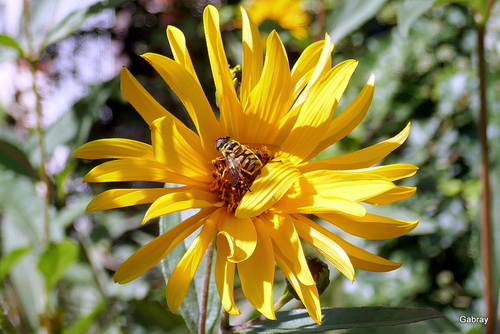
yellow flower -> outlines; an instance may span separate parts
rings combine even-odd
[[[245,8],[247,9],[250,16],[255,24],[259,26],[266,20],[270,20],[274,21],[282,28],[290,31],[293,36],[298,39],[303,39],[308,36],[309,26],[311,19],[309,15],[303,9],[304,5],[302,0],[250,0]]]
[[[121,92],[151,127],[152,145],[127,139],[102,139],[85,144],[75,152],[74,157],[88,159],[113,159],[94,168],[84,177],[84,182],[152,181],[185,185],[180,187],[151,189],[116,189],[105,191],[92,200],[86,211],[94,211],[151,203],[142,223],[170,213],[198,207],[200,211],[144,246],[123,263],[114,276],[117,283],[126,283],[140,276],[156,264],[184,239],[201,227],[201,231],[168,279],[167,304],[174,313],[180,306],[195,272],[209,244],[215,239],[217,250],[215,278],[224,308],[231,314],[240,314],[232,293],[237,269],[244,295],[267,318],[274,319],[273,294],[275,263],[279,266],[316,322],[321,323],[321,311],[318,292],[305,258],[301,242],[310,244],[350,280],[354,280],[354,268],[379,272],[395,269],[402,265],[379,257],[349,243],[307,217],[311,213],[355,236],[370,239],[385,239],[407,234],[418,222],[408,222],[370,214],[360,202],[381,205],[408,198],[415,193],[415,188],[396,185],[392,182],[413,175],[418,168],[407,163],[371,167],[403,143],[409,133],[409,125],[398,135],[377,144],[355,152],[316,161],[309,161],[325,148],[345,137],[364,117],[373,97],[374,85],[373,74],[355,100],[339,115],[333,118],[336,107],[357,64],[353,59],[331,67],[331,54],[333,46],[328,37],[307,47],[291,70],[279,35],[275,31],[268,36],[265,61],[259,30],[242,9],[243,47],[241,82],[237,93],[222,43],[217,9],[209,5],[204,12],[204,25],[210,61],[218,96],[220,120],[216,118],[199,82],[185,44],[184,36],[176,27],[168,27],[167,34],[175,59],[151,53],[142,55],[158,72],[182,101],[196,128],[196,132],[188,128],[159,104],[125,68],[121,74]],[[227,136],[244,144],[251,154],[238,165],[234,158],[244,158],[233,151],[217,150],[218,140]],[[263,165],[251,176],[248,158],[256,162],[255,156]]]

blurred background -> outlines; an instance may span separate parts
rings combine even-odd
[[[215,107],[215,94],[201,22],[202,9],[210,2],[220,8],[224,44],[232,67],[240,63],[241,33],[235,23],[240,1],[111,0],[104,2],[85,0],[74,2],[51,0],[0,1],[0,10],[0,329],[6,333],[187,333],[182,317],[168,312],[165,301],[165,282],[158,267],[125,286],[113,283],[113,275],[118,266],[138,248],[158,235],[157,219],[141,227],[140,223],[147,206],[84,214],[85,207],[93,196],[117,184],[82,184],[83,175],[100,162],[76,160],[70,156],[78,146],[93,139],[119,137],[151,142],[148,126],[120,94],[118,73],[124,65],[162,105],[192,127],[180,101],[140,55],[149,51],[172,57],[165,33],[168,24],[180,28],[186,36],[187,45],[205,92]],[[405,220],[420,220],[419,226],[407,236],[383,241],[367,241],[337,232],[358,246],[405,265],[388,274],[358,271],[354,285],[332,268],[330,286],[322,297],[322,305],[339,307],[373,305],[424,307],[442,312],[448,319],[415,324],[412,332],[482,333],[483,325],[459,323],[459,315],[485,316],[479,232],[480,202],[480,150],[477,123],[479,107],[476,34],[473,12],[465,2],[435,5],[435,1],[341,0],[311,1],[302,2],[310,21],[306,36],[296,36],[270,19],[260,24],[263,34],[277,28],[285,44],[292,65],[305,47],[328,32],[335,44],[334,63],[353,58],[360,63],[337,110],[342,111],[363,87],[373,70],[376,76],[375,98],[365,120],[345,139],[321,153],[319,158],[350,152],[388,139],[412,121],[412,133],[404,145],[385,159],[384,163],[407,162],[421,167],[418,173],[403,184],[419,188],[414,197],[388,206],[372,208],[370,212]],[[497,4],[490,13],[485,43],[488,81],[489,127],[493,231],[500,231],[500,196],[494,191],[500,188],[500,97],[500,9]],[[132,187],[145,186],[136,182],[119,186]],[[500,254],[498,241],[493,253]]]

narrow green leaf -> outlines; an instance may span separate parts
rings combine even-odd
[[[410,29],[414,22],[425,12],[432,7],[436,0],[421,0],[419,1],[407,1],[400,3],[397,9],[398,28],[400,32],[403,37],[407,37]]]
[[[41,254],[38,264],[38,268],[45,278],[46,284],[46,288],[48,291],[52,290],[60,279],[62,275],[69,265],[76,261],[78,254],[78,246],[73,242],[69,240],[65,240],[57,244],[53,243]]]
[[[16,50],[22,58],[24,55],[24,51],[16,40],[8,35],[0,34],[0,45],[2,45]]]
[[[39,178],[37,173],[32,166],[25,154],[25,153],[15,146],[5,141],[0,139],[0,164],[2,164],[6,167],[12,170],[21,175],[29,176],[32,180],[38,180]]]
[[[362,328],[384,326],[390,326],[404,324],[408,324],[435,318],[443,318],[444,316],[434,310],[418,308],[394,307],[375,307],[329,308],[322,309],[323,317],[323,321],[321,325],[316,324],[304,309],[300,309],[282,312],[277,312],[277,320],[266,320],[250,328],[239,331],[238,333],[316,333],[331,330],[354,328]]]
[[[363,0],[350,0],[348,1],[343,1],[337,2],[338,6],[336,7],[328,14],[326,30],[330,32],[330,36],[333,42],[336,43],[341,40],[346,36],[354,31],[370,19],[375,16],[378,11],[387,0],[373,0],[369,1]]]
[[[31,247],[26,247],[18,249],[17,249],[2,257],[0,264],[0,282],[7,275],[12,267],[26,254],[30,251]]]

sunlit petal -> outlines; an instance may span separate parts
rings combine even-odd
[[[230,254],[227,259],[230,262],[238,263],[247,260],[254,252],[257,242],[257,236],[253,221],[249,218],[237,218],[233,215],[227,214],[219,225],[218,229],[220,234],[226,237],[230,250]]]
[[[263,65],[263,47],[261,38],[257,27],[249,17],[247,12],[241,7],[242,23],[242,63],[243,67],[241,87],[241,95],[240,100],[242,106],[245,106],[248,98],[248,96],[258,82],[261,76]]]
[[[183,103],[193,122],[200,136],[203,147],[207,150],[215,153],[214,141],[224,135],[214,115],[209,103],[198,81],[181,65],[167,57],[152,53],[147,53],[141,56],[149,62],[162,77]]]
[[[210,176],[210,170],[212,167],[207,157],[198,152],[204,152],[199,140],[192,142],[187,140],[181,133],[173,120],[167,117],[163,117],[154,121],[151,126],[153,147],[155,159],[163,164],[176,173],[187,176],[201,182],[209,183],[211,179]]]
[[[157,237],[137,251],[119,267],[115,274],[114,281],[118,283],[126,283],[135,279],[143,274],[155,265],[169,253],[178,244],[204,224],[206,218],[216,210],[213,208],[203,210],[182,222],[166,232]]]
[[[212,218],[213,215],[206,220],[200,233],[195,239],[184,255],[179,263],[173,271],[168,279],[167,286],[167,302],[169,309],[175,313],[182,303],[187,292],[189,286],[209,244],[213,241],[216,233],[215,227],[217,223],[216,219]]]
[[[113,159],[138,158],[150,160],[154,160],[153,147],[147,144],[133,140],[120,138],[114,138],[112,139],[100,139],[89,142],[81,146],[74,152],[73,157],[81,159]]]
[[[192,208],[205,208],[213,206],[220,206],[217,198],[214,194],[194,188],[183,191],[175,192],[167,194],[157,199],[148,209],[142,222],[143,224],[152,219],[174,212],[186,210]]]
[[[326,258],[343,274],[350,280],[354,282],[354,276],[355,274],[353,265],[348,255],[341,245],[340,245],[332,238],[333,234],[312,221],[302,216],[295,215],[296,220],[294,222],[297,231],[302,239],[314,247]]]
[[[177,188],[161,188],[129,189],[114,189],[108,190],[96,196],[87,206],[86,211],[89,212],[112,209],[116,208],[132,206],[133,205],[146,204],[154,202],[155,200],[164,195],[180,191],[184,191],[189,187],[181,187]]]
[[[361,217],[332,213],[330,214],[317,214],[317,216],[337,226],[346,232],[361,238],[376,240],[386,239],[400,236],[411,232],[417,225],[418,221],[405,221],[367,213],[365,216]]]
[[[257,231],[257,246],[252,256],[245,261],[241,262],[237,265],[243,292],[251,304],[264,315],[269,319],[276,319],[273,304],[274,260],[272,243],[267,233],[267,230],[257,218],[254,223]]]
[[[236,264],[226,260],[230,255],[230,249],[226,238],[222,237],[217,237],[217,256],[215,270],[215,278],[218,291],[221,298],[222,305],[227,312],[232,315],[239,315],[240,311],[235,302],[234,297],[234,277]]]
[[[262,170],[262,172],[253,184],[250,191],[247,192],[240,203],[235,213],[235,217],[242,218],[254,217],[265,211],[275,204],[287,192],[290,187],[301,175],[293,165],[284,158],[280,161],[272,162],[267,164]]]

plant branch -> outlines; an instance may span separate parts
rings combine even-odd
[[[492,262],[491,221],[489,167],[489,149],[487,133],[488,119],[487,101],[486,97],[487,87],[485,52],[484,42],[485,32],[485,24],[477,24],[477,38],[478,68],[480,103],[478,129],[481,147],[481,156],[480,179],[482,187],[481,200],[481,220],[480,224],[481,236],[481,253],[483,270],[484,286],[484,298],[485,302],[486,316],[489,320],[486,326],[486,333],[493,334],[495,329],[495,314],[493,298],[492,269]]]
[[[210,277],[212,264],[212,260],[214,252],[214,242],[212,241],[208,247],[206,256],[206,260],[203,281],[201,306],[199,323],[198,324],[198,334],[205,334],[206,328],[206,324],[207,310],[209,289],[210,281]]]

